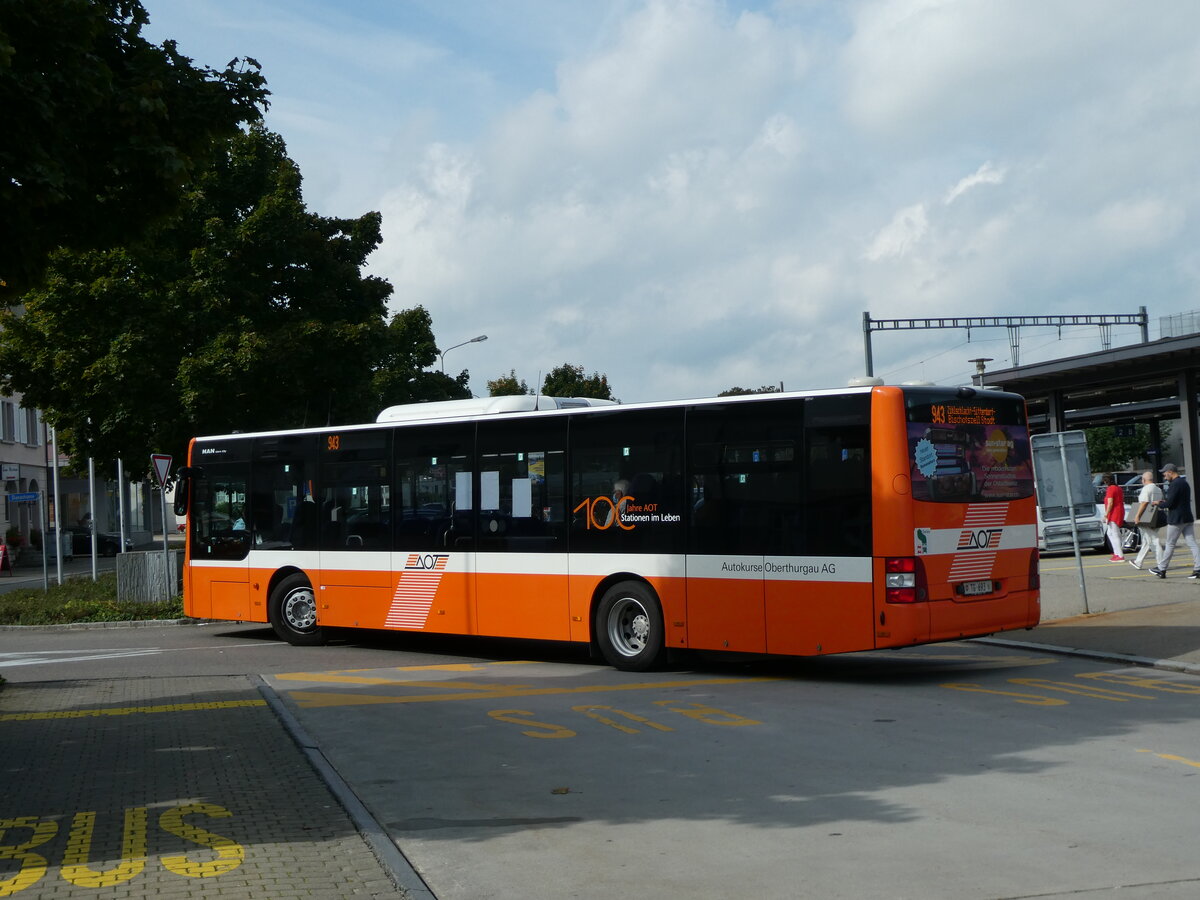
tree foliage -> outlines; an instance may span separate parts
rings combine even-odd
[[[506,375],[502,375],[495,379],[487,381],[489,396],[496,397],[500,396],[527,395],[533,393],[524,379],[518,381],[514,368]]]
[[[716,396],[734,396],[755,394],[776,393],[783,391],[780,386],[770,385],[765,385],[755,389],[748,389],[736,386],[721,392]]]
[[[1104,426],[1085,429],[1085,436],[1088,448],[1089,462],[1094,472],[1108,472],[1128,470],[1140,460],[1145,459],[1151,447],[1150,426],[1145,424],[1136,424],[1132,437],[1118,437],[1113,426]],[[1165,422],[1160,424],[1160,440],[1165,442],[1170,434],[1170,424]]]
[[[256,61],[235,59],[222,71],[193,66],[171,40],[157,47],[140,36],[148,17],[139,0],[0,0],[0,210],[0,300],[6,305],[38,281],[53,248],[106,249],[129,244],[152,221],[177,208],[184,186],[208,160],[210,150],[236,133],[241,124],[259,120],[268,92]]]
[[[412,309],[401,311],[393,316],[384,335],[383,354],[376,367],[372,381],[375,404],[379,410],[392,405],[438,400],[465,399],[470,397],[468,370],[464,370],[454,379],[440,372],[425,370],[438,359],[438,351],[433,335],[431,315],[421,305]]]
[[[545,376],[542,387],[542,393],[547,396],[566,397],[583,397],[610,400],[614,399],[606,376],[594,371],[590,376],[585,376],[583,366],[565,363],[552,370]]]
[[[436,357],[428,313],[419,308],[385,319],[389,283],[360,273],[366,257],[380,242],[380,215],[371,212],[356,219],[325,218],[307,211],[302,198],[300,174],[278,136],[257,127],[234,138],[189,190],[180,215],[156,226],[136,248],[78,253],[55,251],[44,287],[24,295],[24,308],[8,312],[0,322],[0,371],[6,372],[4,390],[22,392],[26,404],[42,408],[70,454],[100,460],[145,458],[152,451],[181,456],[193,435],[297,427],[373,420],[383,404],[420,398],[415,383],[437,397],[462,395],[464,381],[419,371]]]

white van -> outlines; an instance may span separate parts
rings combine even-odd
[[[1045,510],[1038,506],[1038,547],[1041,552],[1073,551],[1074,547],[1070,517],[1067,506],[1050,507]],[[1086,552],[1094,549],[1099,552],[1108,550],[1103,509],[1088,496],[1074,504],[1076,515],[1076,528],[1078,532],[1080,549]]]

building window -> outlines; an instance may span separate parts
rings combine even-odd
[[[40,423],[40,418],[37,409],[30,408],[22,410],[26,425],[25,443],[30,446],[41,446],[40,436],[41,432]]]

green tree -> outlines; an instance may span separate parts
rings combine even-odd
[[[757,389],[748,389],[736,386],[721,392],[717,396],[721,397],[728,396],[734,396],[755,394],[774,393],[781,392],[783,388],[773,385],[764,385]]]
[[[0,316],[0,367],[6,392],[21,391],[27,403],[42,408],[72,456],[135,460],[157,450],[181,457],[191,435],[270,429],[372,420],[377,414],[383,388],[374,379],[399,357],[395,344],[421,330],[402,316],[393,333],[385,318],[389,283],[361,275],[361,267],[380,239],[380,216],[371,212],[357,219],[325,218],[306,211],[299,172],[278,136],[257,127],[228,141],[225,150],[192,186],[180,215],[154,228],[136,249],[53,253],[45,286],[24,296],[24,307]],[[427,346],[413,350],[412,360],[430,359]]]
[[[465,370],[454,379],[438,371],[426,371],[438,358],[438,350],[433,335],[432,318],[424,307],[418,306],[393,315],[384,337],[383,354],[375,370],[372,381],[378,410],[394,405],[435,400],[468,399],[471,395],[468,387],[469,373]]]
[[[518,380],[513,369],[506,375],[502,375],[495,379],[487,381],[490,397],[518,395],[527,395],[532,393],[524,379]]]
[[[1088,448],[1089,462],[1094,472],[1107,472],[1129,470],[1135,461],[1146,458],[1147,451],[1151,449],[1150,426],[1145,424],[1136,424],[1132,437],[1118,437],[1113,426],[1104,426],[1084,429]],[[1161,423],[1160,428],[1160,439],[1165,443],[1170,434],[1170,423]]]
[[[126,245],[142,234],[150,223],[177,208],[185,185],[207,162],[211,151],[239,131],[239,125],[260,120],[268,92],[256,61],[235,59],[222,71],[193,66],[171,40],[157,47],[140,36],[148,17],[139,0],[0,0],[0,226],[0,304],[7,305],[38,282],[53,248],[105,249]]]
[[[583,397],[599,399],[614,400],[606,376],[594,371],[590,376],[585,376],[583,365],[574,366],[568,363],[564,363],[549,372],[544,379],[542,389],[543,395],[561,397]]]

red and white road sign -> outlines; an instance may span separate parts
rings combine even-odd
[[[172,462],[173,457],[169,455],[159,454],[152,454],[152,463],[157,477],[161,486],[165,486]]]

